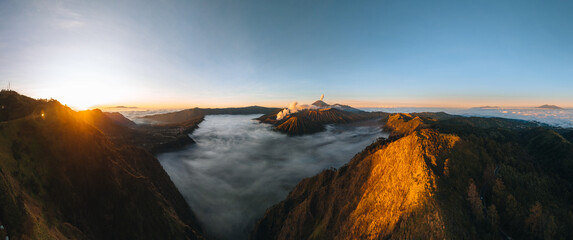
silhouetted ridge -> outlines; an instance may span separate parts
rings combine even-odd
[[[544,104],[546,105],[542,105],[536,108],[551,109],[562,109],[562,108],[555,105],[554,105]]]
[[[105,115],[116,123],[123,126],[130,127],[135,127],[136,125],[134,122],[128,119],[120,113],[118,112],[104,112]]]
[[[203,120],[203,115],[187,121],[173,124],[139,125],[125,124],[124,117],[118,113],[114,114],[115,119],[109,118],[109,114],[98,109],[82,111],[78,113],[84,121],[95,126],[107,136],[114,141],[119,143],[136,145],[155,154],[162,152],[178,150],[196,142],[188,135],[194,131]]]
[[[196,108],[183,110],[175,112],[160,114],[146,116],[142,117],[142,119],[150,121],[150,123],[178,123],[188,121],[198,117],[201,117],[207,115],[216,115],[229,114],[233,115],[262,114],[267,114],[273,112],[277,110],[277,108],[269,108],[257,106],[249,106],[251,107],[233,108]]]
[[[54,100],[36,100],[26,96],[21,95],[14,91],[6,90],[0,90],[0,122],[5,121],[12,120],[25,117],[30,115],[35,112],[39,112],[42,107],[56,101]]]

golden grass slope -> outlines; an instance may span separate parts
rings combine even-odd
[[[373,153],[357,156],[347,166],[336,172],[326,171],[313,178],[303,180],[291,193],[286,201],[269,210],[253,233],[252,239],[265,239],[277,237],[277,239],[376,239],[389,237],[397,239],[406,238],[444,238],[448,236],[441,212],[434,198],[436,187],[436,170],[441,171],[446,157],[459,139],[452,135],[441,134],[431,130],[421,130],[389,143]],[[289,212],[284,220],[279,217],[271,219],[266,216],[280,215],[285,212]]]
[[[371,157],[372,165],[369,179],[362,189],[363,194],[359,203],[346,222],[344,228],[349,230],[349,235],[343,234],[337,238],[356,237],[363,239],[377,239],[382,236],[390,235],[395,229],[399,221],[405,221],[409,218],[420,217],[416,223],[426,225],[431,231],[429,236],[444,238],[446,235],[440,213],[432,196],[436,188],[435,175],[430,166],[426,163],[426,159],[431,159],[448,152],[460,138],[442,134],[427,130],[409,135],[390,144],[384,149],[378,151]],[[407,232],[408,238],[424,233],[414,232]]]

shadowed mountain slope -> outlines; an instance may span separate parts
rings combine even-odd
[[[233,115],[240,114],[244,115],[251,114],[267,114],[273,112],[277,110],[277,108],[269,108],[257,106],[248,106],[250,107],[234,108],[198,108],[188,109],[180,111],[168,113],[145,116],[140,118],[151,123],[157,123],[170,124],[184,122],[203,116],[208,115],[217,115],[228,114]]]
[[[312,121],[305,121],[298,117],[290,117],[285,121],[274,128],[281,132],[287,133],[290,135],[300,135],[314,133],[326,130],[325,129],[324,125],[319,124]]]
[[[123,126],[130,127],[135,127],[136,125],[135,123],[124,116],[121,113],[117,112],[104,112],[104,115],[112,120],[116,123]]]
[[[573,237],[569,230],[573,225],[573,179],[569,176],[573,169],[573,145],[552,129],[528,122],[495,118],[467,118],[438,114],[433,118],[431,113],[418,114],[393,114],[385,119],[386,127],[391,133],[390,139],[381,139],[358,154],[345,166],[337,170],[327,170],[313,177],[305,179],[296,186],[284,201],[268,209],[251,234],[252,239],[501,239],[510,237],[518,239],[568,239]]]
[[[0,105],[5,106],[0,125],[0,219],[11,239],[202,239],[201,230],[191,210],[155,157],[146,151],[131,145],[117,142],[107,136],[106,132],[122,133],[123,129],[112,120],[99,117],[100,111],[77,113],[55,101],[34,100],[13,92],[3,91],[0,95]]]
[[[118,113],[113,114],[114,118],[109,118],[110,114],[103,112],[98,109],[78,112],[78,115],[86,122],[101,130],[104,134],[115,142],[126,144],[131,144],[145,149],[154,154],[167,151],[177,150],[195,142],[189,135],[194,131],[203,120],[203,116],[199,116],[193,119],[187,121],[174,124],[154,124],[132,125],[127,123],[122,115]]]

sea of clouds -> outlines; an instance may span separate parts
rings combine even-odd
[[[213,115],[206,118],[191,136],[198,143],[180,152],[160,154],[158,158],[163,166],[192,208],[210,236],[220,239],[246,239],[256,220],[262,216],[267,208],[285,199],[288,193],[299,181],[332,167],[337,168],[349,162],[353,156],[361,151],[379,137],[386,136],[375,121],[352,125],[327,126],[327,131],[311,135],[292,137],[273,131],[270,125],[259,123],[253,119],[260,115]]]

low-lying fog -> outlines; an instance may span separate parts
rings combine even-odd
[[[327,168],[333,167],[337,168],[347,163],[354,156],[379,137],[384,136],[375,121],[353,125],[328,126],[326,132],[300,137],[290,137],[271,130],[270,125],[262,124],[252,120],[260,115],[215,115],[206,117],[191,137],[198,143],[182,151],[162,154],[157,157],[163,166],[192,208],[209,236],[221,239],[246,239],[256,220],[262,216],[267,208],[285,199],[289,191],[302,179],[316,174]]]

